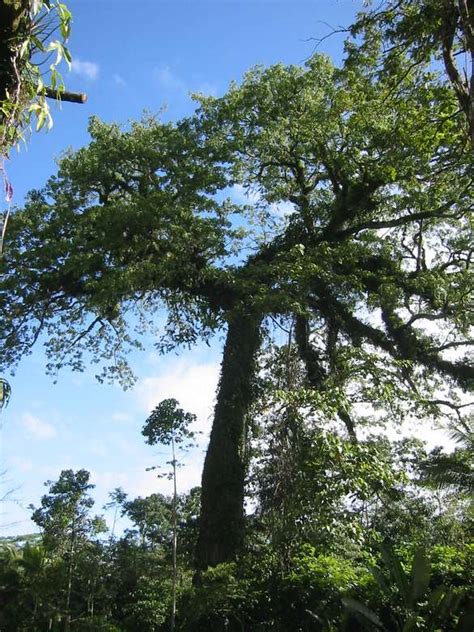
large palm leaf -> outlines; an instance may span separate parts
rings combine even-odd
[[[474,453],[474,418],[472,416],[456,426],[451,428],[450,437],[459,445],[453,452],[448,454],[438,450],[431,453],[421,466],[422,474],[421,479],[423,483],[441,488],[453,488],[460,492],[472,493],[474,489],[474,471],[472,466]]]

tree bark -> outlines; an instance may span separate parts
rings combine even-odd
[[[296,317],[295,332],[295,337],[299,354],[304,363],[306,371],[306,376],[308,384],[315,390],[322,391],[326,388],[325,383],[328,377],[328,373],[324,367],[319,353],[311,344],[309,337],[309,322],[307,318],[301,314]],[[356,444],[357,438],[354,423],[348,411],[341,407],[337,411],[339,417],[346,427],[350,440]]]
[[[221,370],[221,374],[213,425],[203,470],[200,527],[196,553],[197,569],[203,570],[211,566],[234,559],[243,542],[244,524],[245,442],[246,417],[254,395],[255,358],[261,342],[260,326],[262,317],[253,315],[238,313],[229,323]]]
[[[16,81],[13,60],[13,53],[14,39],[18,26],[18,17],[22,10],[21,8],[9,3],[1,2],[0,5],[0,103],[6,100],[7,94]]]
[[[54,90],[49,87],[45,87],[45,96],[49,98],[65,102],[77,103],[82,104],[86,103],[87,99],[87,95],[83,93],[77,93],[69,91],[61,90]]]
[[[177,571],[177,480],[176,473],[177,467],[175,451],[175,445],[174,434],[171,438],[172,456],[173,486],[173,544],[172,559],[173,569],[172,592],[172,611],[170,628],[171,632],[174,632],[175,628],[176,610]]]

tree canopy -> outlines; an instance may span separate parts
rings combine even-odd
[[[471,0],[387,0],[377,5],[369,1],[370,10],[361,13],[358,19],[351,29],[352,34],[368,32],[384,38],[386,57],[386,68],[390,73],[392,64],[397,65],[398,58],[408,55],[413,64],[441,63],[459,104],[460,111],[464,116],[472,147],[474,148],[474,8]]]
[[[344,65],[338,69],[325,56],[315,55],[302,67],[280,65],[253,69],[221,98],[199,97],[196,114],[173,124],[149,117],[127,129],[91,119],[89,146],[63,156],[58,173],[43,190],[31,192],[23,209],[15,211],[8,237],[1,283],[3,367],[14,365],[42,336],[52,373],[66,364],[80,371],[89,361],[103,365],[98,378],[117,378],[127,385],[131,378],[125,355],[127,347],[140,346],[140,333],[148,329],[156,333],[158,349],[167,350],[179,344],[190,345],[224,327],[228,328],[212,433],[204,467],[198,561],[201,568],[234,558],[242,543],[247,423],[251,406],[258,393],[258,356],[270,318],[291,321],[292,334],[305,379],[293,395],[293,405],[342,422],[353,442],[365,416],[380,408],[387,416],[433,414],[441,408],[460,412],[464,403],[459,393],[472,387],[474,371],[466,353],[472,321],[471,224],[472,154],[455,91],[429,67],[400,54],[387,73],[381,37],[365,40],[363,46],[348,45]],[[231,193],[242,186],[256,202],[238,205]],[[162,331],[156,331],[158,307],[167,309],[168,320]],[[256,214],[262,219],[257,230],[250,230]]]

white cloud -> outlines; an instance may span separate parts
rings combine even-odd
[[[159,375],[145,378],[140,382],[135,391],[138,400],[144,411],[149,414],[158,403],[164,399],[175,398],[183,409],[196,415],[197,421],[193,429],[207,434],[210,430],[216,389],[219,375],[219,363],[212,363],[190,364],[188,360],[177,360],[166,371]]]
[[[118,73],[114,73],[113,75],[113,79],[116,85],[120,86],[121,87],[125,87],[127,84],[126,80],[119,74]]]
[[[91,471],[91,480],[96,485],[99,492],[106,493],[117,487],[122,487],[130,498],[138,496],[144,497],[154,493],[159,493],[170,495],[173,491],[173,482],[165,477],[160,478],[157,474],[166,472],[166,465],[156,471],[145,471],[141,468],[132,469],[126,473],[114,471]],[[201,484],[202,467],[204,458],[204,453],[194,454],[182,456],[183,466],[177,469],[177,477],[178,493],[188,492],[191,488]]]
[[[278,203],[274,203],[270,205],[270,211],[275,217],[284,218],[291,214],[295,211],[295,205],[288,201],[283,201]]]
[[[129,480],[128,485],[123,487],[133,496],[147,496],[153,493],[161,493],[170,496],[173,492],[173,481],[165,477],[160,478],[157,473],[166,473],[166,466],[162,469],[155,471],[143,472],[135,478]],[[192,488],[201,485],[202,470],[204,458],[203,452],[198,459],[195,454],[182,457],[183,465],[177,471],[177,483],[178,493],[183,493],[188,491]]]
[[[245,188],[241,185],[237,184],[231,187],[230,192],[230,196],[235,203],[242,204],[255,204],[260,203],[264,206],[262,198],[257,191]],[[267,207],[271,214],[275,217],[283,219],[295,211],[295,205],[288,201],[280,201],[282,202],[267,204]]]
[[[33,470],[33,462],[29,459],[22,457],[16,456],[10,459],[11,465],[17,469],[22,472],[28,472]]]
[[[255,191],[246,188],[238,184],[236,184],[231,187],[230,192],[230,196],[233,201],[240,204],[251,204],[259,202],[261,198],[259,194]]]
[[[112,421],[119,422],[126,422],[131,421],[132,417],[130,414],[122,412],[114,412],[111,417]]]
[[[217,86],[196,76],[184,79],[168,64],[162,64],[154,69],[153,75],[156,82],[164,93],[171,97],[186,98],[192,99],[192,94],[202,94],[206,96],[217,96],[218,91]]]
[[[166,89],[171,91],[178,92],[187,92],[186,85],[182,79],[174,73],[168,65],[163,65],[155,70],[155,75],[156,79],[161,86]]]
[[[102,458],[109,456],[109,452],[107,448],[102,444],[92,444],[89,448],[90,453]]]
[[[72,62],[71,71],[85,78],[93,81],[97,79],[99,72],[99,67],[96,63],[75,58]]]
[[[50,439],[55,437],[57,433],[53,425],[43,421],[39,418],[29,413],[25,413],[22,417],[22,423],[25,428],[35,437],[41,439]]]
[[[122,487],[128,494],[131,489],[131,485],[137,476],[138,472],[127,473],[123,472],[105,470],[101,471],[91,469],[90,472],[92,483],[97,486],[98,490],[104,493],[104,499],[109,492],[118,487]]]

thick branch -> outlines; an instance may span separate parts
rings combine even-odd
[[[406,326],[393,311],[386,305],[382,310],[383,318],[388,335],[376,328],[361,322],[321,284],[315,284],[315,288],[318,298],[310,297],[307,302],[311,307],[327,318],[335,315],[341,327],[355,344],[360,344],[361,338],[365,339],[375,346],[387,352],[394,358],[413,361],[427,368],[432,369],[455,380],[463,390],[469,390],[474,382],[474,366],[461,362],[452,362],[445,360],[437,353],[426,346],[425,341],[414,329]]]
[[[382,317],[388,333],[394,342],[398,354],[402,359],[414,361],[426,368],[432,369],[455,380],[460,387],[466,391],[470,389],[474,383],[474,367],[466,363],[458,362],[452,362],[445,360],[438,354],[434,352],[426,345],[426,338],[421,337],[415,330],[403,323],[400,319],[389,306],[382,306]]]
[[[302,315],[296,316],[295,337],[299,353],[305,365],[307,378],[308,382],[313,389],[318,390],[324,390],[326,381],[328,377],[328,373],[322,365],[322,360],[318,352],[311,343],[309,339],[310,332],[308,318]],[[356,441],[356,435],[353,421],[349,413],[340,406],[338,410],[338,415],[345,425],[349,435],[352,441]]]
[[[334,234],[334,239],[341,240],[356,234],[364,230],[376,230],[392,228],[403,226],[413,222],[425,219],[458,219],[459,214],[449,213],[442,213],[430,210],[422,212],[408,214],[389,220],[361,222],[344,230],[338,231]]]
[[[319,353],[311,344],[309,338],[309,323],[307,317],[297,314],[295,326],[295,337],[299,354],[305,365],[307,379],[312,388],[317,390],[322,389],[327,378],[327,373],[322,364],[322,360]]]
[[[83,93],[77,93],[68,91],[54,90],[49,87],[45,87],[45,97],[61,101],[83,104],[87,101],[87,95]]]

